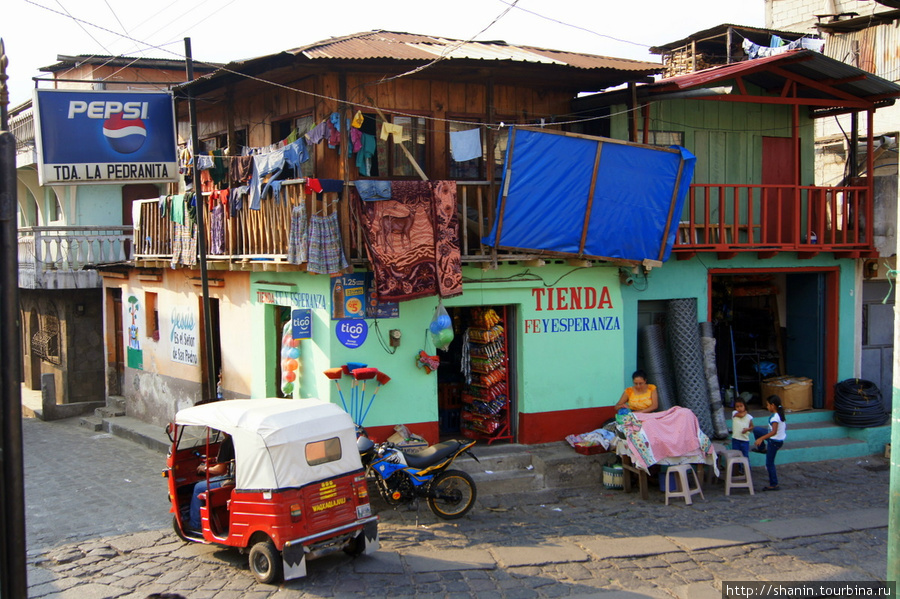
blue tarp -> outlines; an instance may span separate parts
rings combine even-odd
[[[588,257],[636,260],[667,260],[676,236],[683,206],[692,177],[696,159],[688,150],[677,146],[670,149],[656,148],[597,137],[563,135],[558,132],[514,128],[510,129],[504,173],[493,230],[482,242],[499,248],[553,252]],[[591,190],[598,150],[600,154],[591,202]],[[588,210],[586,235],[582,241]]]

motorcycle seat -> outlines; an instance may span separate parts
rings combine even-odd
[[[448,440],[431,446],[417,453],[409,453],[403,452],[408,465],[417,468],[425,468],[441,461],[457,452],[462,445],[459,441],[453,440]]]

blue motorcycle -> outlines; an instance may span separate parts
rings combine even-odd
[[[431,511],[438,517],[448,520],[461,518],[473,507],[477,495],[475,483],[465,471],[447,469],[459,455],[466,453],[478,462],[477,458],[470,450],[476,441],[449,440],[431,446],[417,453],[406,453],[390,442],[375,444],[363,433],[359,433],[357,444],[363,465],[366,469],[367,475],[375,481],[380,494],[384,501],[393,506],[410,503],[424,497]]]

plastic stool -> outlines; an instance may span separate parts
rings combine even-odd
[[[751,495],[755,495],[749,461],[741,452],[735,450],[736,455],[730,455],[726,453],[725,458],[726,462],[725,467],[725,495],[729,496],[732,488],[747,488]],[[736,474],[737,466],[743,466],[743,475]]]
[[[699,493],[701,497],[705,500],[697,475],[690,464],[670,465],[666,472],[665,488],[666,490],[666,505],[668,505],[670,497],[683,497],[687,505],[692,505],[692,495]],[[669,477],[674,473],[678,475],[678,481],[677,490],[672,491]],[[689,486],[688,471],[692,474],[696,485],[693,489]]]

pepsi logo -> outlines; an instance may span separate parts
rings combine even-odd
[[[146,140],[147,134],[146,127],[141,119],[124,119],[122,112],[117,112],[103,122],[103,133],[113,150],[122,154],[131,154],[140,149]]]

